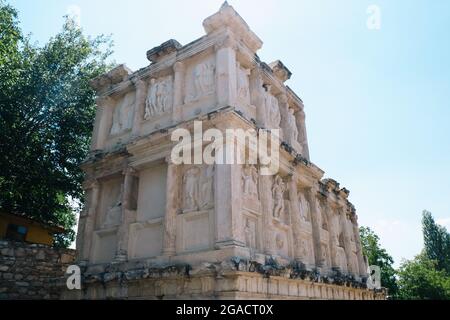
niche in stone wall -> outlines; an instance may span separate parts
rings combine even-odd
[[[117,247],[117,228],[112,228],[114,229],[96,231],[94,234],[94,241],[93,248],[92,259],[94,263],[100,263],[111,262],[114,258],[116,253]]]
[[[186,67],[184,89],[184,101],[185,105],[183,113],[186,119],[192,118],[200,114],[205,112],[215,104],[216,80],[216,73],[215,56],[211,53],[206,52],[186,61],[185,60]]]
[[[102,182],[101,187],[101,195],[100,200],[99,213],[97,217],[97,229],[104,229],[111,228],[117,226],[121,223],[122,215],[122,205],[123,189],[122,178],[114,178]]]
[[[137,208],[137,222],[130,226],[130,233],[129,250],[131,258],[147,258],[160,255],[162,251],[163,231],[163,219],[166,209],[166,190],[167,168],[167,164],[160,164],[141,171],[139,177],[138,205]]]
[[[261,236],[259,224],[259,213],[252,213],[247,211],[243,211],[241,216],[242,222],[242,239],[247,247],[253,250],[258,250],[261,246],[260,247]]]
[[[179,252],[204,250],[212,247],[212,237],[214,225],[213,213],[214,205],[214,193],[215,167],[211,165],[204,165],[200,166],[185,166],[182,171],[181,206],[180,214],[178,215],[177,230],[177,251]]]
[[[118,98],[116,103],[112,111],[112,116],[110,132],[110,136],[115,136],[120,135],[131,129],[133,125],[134,115],[134,108],[136,95],[134,90],[125,94]]]
[[[165,70],[165,73],[160,74],[148,80],[147,91],[145,99],[145,103],[141,131],[141,135],[145,135],[170,125],[172,120],[173,108],[173,97],[174,93],[173,82],[173,75],[167,75]]]
[[[161,164],[142,171],[140,172],[139,179],[138,204],[137,213],[137,220],[141,222],[165,216],[166,204],[166,194],[167,164]]]

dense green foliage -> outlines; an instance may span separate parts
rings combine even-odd
[[[381,269],[381,281],[383,286],[389,289],[389,295],[394,299],[405,299],[409,300],[414,299],[450,299],[450,280],[449,265],[450,235],[446,229],[435,222],[430,212],[424,210],[422,219],[422,223],[424,239],[424,251],[411,260],[403,261],[398,271],[392,267],[393,261],[392,257],[379,245],[379,238],[371,229],[364,227],[360,227],[360,233],[363,250],[368,259],[370,265],[378,265]]]
[[[368,258],[369,265],[375,265],[380,267],[381,271],[381,282],[382,286],[388,289],[389,296],[394,297],[398,294],[398,287],[396,281],[395,274],[395,270],[393,267],[394,260],[387,252],[384,248],[382,248],[379,242],[379,238],[370,228],[366,227],[360,227],[360,235],[362,247],[364,255]]]
[[[424,249],[426,257],[431,260],[436,261],[436,270],[444,270],[450,276],[450,235],[445,228],[435,223],[435,222],[430,212],[424,210],[422,219],[424,242]]]
[[[29,39],[23,35],[20,29],[17,12],[11,7],[0,0],[0,169],[0,209],[7,212],[20,213],[50,224],[63,226],[68,232],[58,238],[57,244],[66,245],[73,240],[74,209],[69,199],[82,200],[81,184],[83,177],[79,165],[88,152],[95,110],[95,94],[89,85],[91,79],[104,72],[109,67],[105,61],[110,54],[110,41],[103,36],[92,39],[84,36],[80,28],[68,17],[60,32],[44,46],[31,45]]]
[[[450,299],[450,277],[442,270],[438,270],[437,266],[437,262],[429,259],[423,252],[412,260],[403,262],[398,271],[398,284],[400,289],[398,298],[403,299],[431,299],[435,300]]]

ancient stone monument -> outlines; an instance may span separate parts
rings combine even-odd
[[[367,263],[362,253],[355,208],[348,200],[349,192],[332,179],[322,180],[324,172],[310,161],[303,101],[284,83],[292,74],[279,60],[269,64],[260,61],[256,54],[263,43],[232,7],[225,3],[218,12],[204,20],[205,36],[184,46],[172,39],[146,52],[151,65],[135,72],[122,65],[95,79],[92,84],[98,93],[97,112],[90,155],[82,166],[85,172],[86,207],[80,217],[77,241],[78,263],[82,268],[82,290],[66,291],[62,298],[102,299],[106,298],[153,299],[199,298],[206,299],[268,299],[382,299],[385,295],[366,289]],[[253,129],[260,135],[268,129],[279,129],[279,170],[273,175],[262,175],[262,164],[177,164],[172,161],[171,152],[177,143],[171,138],[174,131],[183,128],[192,133],[195,121],[202,121],[203,130],[213,128],[222,132],[230,128],[246,130]],[[206,143],[197,139],[192,145]]]

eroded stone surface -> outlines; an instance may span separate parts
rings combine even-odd
[[[221,298],[267,298],[267,289],[273,298],[372,299],[384,296],[364,289],[367,266],[361,250],[355,208],[348,200],[349,192],[332,179],[322,180],[324,172],[310,161],[303,101],[284,83],[292,74],[280,60],[269,65],[260,61],[256,54],[263,44],[232,7],[225,3],[218,12],[204,21],[205,36],[185,46],[171,40],[149,51],[150,66],[133,73],[122,66],[92,81],[99,95],[91,153],[83,165],[85,173],[86,207],[80,218],[77,246],[79,264],[87,266],[84,282],[87,294],[79,298],[157,298],[161,296],[174,298],[206,296]],[[261,165],[238,165],[174,164],[170,158],[172,148],[171,133],[181,127],[192,133],[194,120],[203,121],[203,130],[214,128],[222,133],[227,129],[256,129],[258,135],[269,129],[280,129],[280,171],[274,176],[260,175]],[[261,279],[270,277],[269,288],[261,288]],[[112,283],[110,289],[102,287],[106,283]],[[124,279],[130,283],[120,286]],[[276,282],[279,289],[271,289]]]

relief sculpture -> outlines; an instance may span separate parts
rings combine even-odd
[[[243,169],[242,173],[243,187],[243,191],[244,195],[246,195],[250,197],[257,198],[258,194],[258,174],[257,169],[253,166],[245,166]]]
[[[278,99],[270,93],[270,85],[267,85],[266,88],[265,98],[265,102],[267,114],[267,118],[271,129],[275,129],[280,127],[281,117],[281,115],[279,107]]]
[[[286,189],[285,185],[281,177],[276,175],[275,180],[272,188],[273,202],[274,200],[273,216],[276,218],[280,218],[281,216],[284,211],[284,193]]]
[[[133,124],[133,106],[135,102],[135,98],[134,93],[127,93],[119,102],[114,109],[111,129],[110,132],[111,135],[115,135],[120,133],[128,129],[131,129]]]
[[[287,129],[288,141],[292,144],[296,142],[298,142],[298,136],[299,134],[297,126],[296,121],[294,114],[294,111],[291,107],[287,115]]]
[[[250,71],[246,69],[242,69],[238,63],[237,70],[237,79],[238,97],[244,101],[245,103],[250,104],[249,80],[249,77]]]
[[[203,168],[195,166],[188,169],[183,176],[183,183],[184,189],[183,198],[184,212],[206,210],[213,207],[214,199],[214,166],[204,166]]]
[[[215,90],[215,78],[214,80],[215,72],[215,66],[210,62],[199,63],[194,69],[193,72],[193,87],[191,92],[187,94],[185,103],[189,103],[195,101],[205,96],[212,94]]]
[[[152,79],[150,85],[146,101],[145,112],[144,119],[146,120],[153,116],[155,116],[167,112],[171,108],[172,104],[172,81],[170,77],[164,79],[159,81]]]

